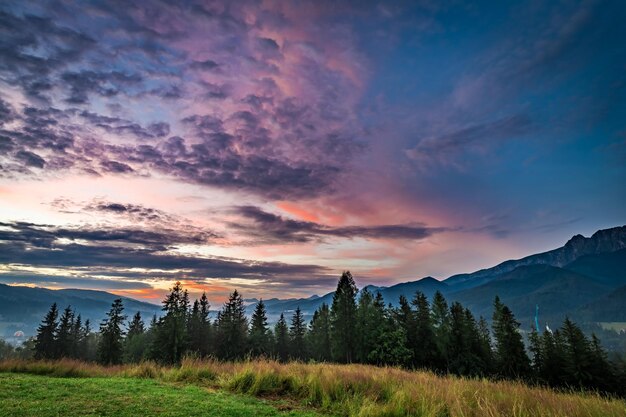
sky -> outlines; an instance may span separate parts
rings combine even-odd
[[[430,276],[440,279],[562,246],[571,236],[626,224],[626,4],[619,1],[408,1],[138,1],[4,1],[0,2],[0,283],[58,288],[98,289],[157,303],[177,279],[195,295],[206,290],[212,302],[220,302],[236,287],[247,297],[303,297],[332,291],[342,270],[351,270],[359,285],[389,285]]]

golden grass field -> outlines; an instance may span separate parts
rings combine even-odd
[[[111,377],[152,379],[166,383],[187,384],[233,393],[291,402],[298,407],[340,416],[450,416],[459,417],[506,416],[585,417],[626,416],[626,402],[621,399],[603,397],[592,393],[564,392],[529,386],[517,382],[459,378],[451,376],[439,376],[429,372],[409,371],[388,367],[376,367],[364,365],[308,364],[295,362],[284,364],[269,360],[254,360],[235,363],[226,363],[210,360],[185,359],[179,367],[164,367],[148,362],[139,364],[107,367],[70,360],[42,362],[11,360],[0,363],[0,373],[24,373],[57,377],[86,378],[106,378]]]

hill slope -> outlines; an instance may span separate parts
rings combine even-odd
[[[152,304],[125,297],[120,297],[116,295],[102,291],[68,289],[64,290],[53,290],[0,284],[0,322],[2,326],[0,330],[0,337],[10,339],[16,331],[23,331],[28,336],[33,335],[43,316],[55,301],[61,310],[69,305],[82,315],[83,320],[89,319],[93,327],[97,327],[109,309],[113,300],[117,298],[122,298],[125,309],[125,314],[129,316],[139,311],[147,321],[154,314],[160,314],[160,307]]]

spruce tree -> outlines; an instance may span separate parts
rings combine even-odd
[[[138,310],[133,317],[132,322],[131,320],[128,324],[127,338],[131,338],[135,336],[143,334],[145,331],[145,326],[141,316],[141,314]]]
[[[514,315],[508,307],[501,303],[500,299],[496,296],[494,301],[493,330],[495,341],[495,353],[496,369],[499,375],[506,378],[523,378],[529,376],[530,370],[530,362],[525,350],[524,344],[519,329],[520,323],[516,321]]]
[[[331,346],[333,358],[338,362],[351,363],[354,359],[355,344],[356,338],[354,323],[357,309],[356,302],[357,287],[351,274],[349,271],[345,271],[341,277],[334,295],[331,310]]]
[[[292,317],[291,324],[289,330],[290,352],[291,358],[298,360],[304,359],[306,355],[305,337],[306,333],[306,326],[302,312],[299,306],[297,307]]]
[[[199,348],[199,352],[201,357],[205,357],[210,354],[211,338],[211,331],[212,327],[209,316],[210,312],[210,305],[205,291],[200,298],[200,310],[201,332],[201,340]]]
[[[360,293],[356,313],[356,319],[354,324],[355,330],[355,361],[362,363],[369,363],[369,358],[370,354],[375,348],[376,341],[375,334],[379,329],[376,327],[382,325],[382,316],[377,315],[377,311],[374,305],[374,295],[365,287]]]
[[[330,311],[327,304],[323,303],[314,313],[313,317],[310,324],[310,329],[307,334],[308,342],[308,346],[310,346],[310,353],[313,358],[318,361],[331,361],[330,330]]]
[[[257,304],[251,318],[251,323],[249,335],[249,343],[251,355],[256,357],[270,354],[271,349],[270,342],[271,341],[266,312],[265,305],[262,299]]]
[[[449,361],[448,352],[450,344],[451,320],[447,302],[441,292],[437,291],[434,295],[431,310],[431,320],[435,337],[435,342],[437,346],[437,359],[435,363],[435,368],[441,371],[447,372],[449,369]]]
[[[247,350],[248,321],[245,315],[245,309],[241,295],[236,289],[230,296],[228,301],[224,305],[222,309],[218,314],[217,321],[218,343],[218,356],[222,359],[230,360],[243,358]]]
[[[58,318],[58,313],[57,304],[54,302],[38,328],[34,348],[34,355],[35,359],[52,359],[56,357],[57,352],[56,343],[56,339],[58,327],[57,316]]]
[[[191,309],[187,322],[187,331],[189,343],[189,350],[195,354],[201,357],[201,352],[204,341],[204,334],[203,336],[204,328],[201,313],[200,304],[199,300],[195,300]]]
[[[124,342],[124,362],[131,363],[140,362],[144,357],[146,351],[149,346],[147,343],[145,326],[141,316],[140,312],[136,312],[131,321],[128,323],[127,328],[128,328],[126,338]]]
[[[565,345],[565,366],[564,373],[567,377],[567,385],[582,388],[591,386],[593,370],[591,369],[593,360],[592,361],[591,346],[589,341],[578,326],[568,318],[566,318],[561,328],[561,332]]]
[[[100,339],[98,347],[98,354],[99,362],[106,365],[117,364],[122,363],[123,347],[123,340],[124,332],[122,328],[126,316],[122,314],[124,309],[121,299],[115,299],[110,310],[107,314],[107,318],[103,320],[100,326]]]
[[[57,350],[56,357],[61,358],[67,358],[72,357],[73,349],[73,334],[72,334],[74,326],[74,314],[69,304],[64,310],[60,318],[59,323],[56,346]]]
[[[81,359],[84,357],[84,352],[82,351],[83,339],[83,329],[82,318],[79,313],[74,320],[71,335],[72,342],[71,353],[71,357]]]
[[[415,313],[412,309],[407,299],[403,294],[399,298],[399,306],[395,312],[396,320],[398,324],[406,335],[407,343],[407,347],[410,351],[410,356],[405,365],[410,366],[415,366],[414,350],[418,346],[419,342],[417,338],[417,326]]]
[[[435,335],[430,311],[430,307],[426,295],[418,291],[415,296],[412,302],[415,308],[416,336],[417,343],[410,347],[413,351],[414,366],[420,368],[435,368],[438,363],[439,357],[439,349],[435,339]]]
[[[284,362],[288,359],[289,355],[289,341],[288,326],[283,313],[281,313],[280,317],[277,323],[276,323],[274,332],[275,336],[275,349],[276,355],[279,360]]]
[[[475,374],[476,359],[472,353],[472,341],[471,328],[466,316],[464,309],[460,303],[454,302],[450,308],[450,341],[448,349],[449,370],[453,373],[459,375],[467,376]]]
[[[372,317],[374,325],[372,350],[368,354],[367,362],[378,365],[392,365],[397,366],[405,363],[411,358],[411,352],[407,347],[407,339],[403,329],[396,321],[391,307],[385,307],[384,299],[378,291],[373,304],[373,313]]]
[[[179,363],[186,351],[188,346],[187,324],[189,305],[188,291],[184,290],[180,282],[176,282],[162,303],[165,314],[158,321],[154,332],[152,346],[150,354],[151,358],[163,363],[172,364]]]

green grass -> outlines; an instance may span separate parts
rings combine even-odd
[[[0,417],[112,416],[156,416],[173,417],[204,416],[208,417],[227,416],[252,416],[259,417],[282,416],[307,416],[312,417],[320,415],[310,411],[279,411],[276,404],[269,404],[265,401],[246,396],[211,390],[193,385],[166,383],[148,379],[116,377],[94,378],[62,378],[46,376],[2,373],[0,377]]]
[[[0,417],[9,416],[135,415],[139,416],[174,415],[215,416],[318,415],[314,412],[335,416],[356,417],[569,417],[597,417],[626,416],[626,401],[616,398],[607,398],[593,393],[563,392],[528,386],[518,382],[438,376],[428,372],[403,370],[398,368],[357,365],[286,363],[264,360],[237,362],[185,359],[179,367],[164,367],[151,363],[110,367],[68,360],[52,362],[13,360],[0,362]],[[47,415],[41,411],[42,406],[50,410]],[[281,413],[277,410],[293,410]]]

